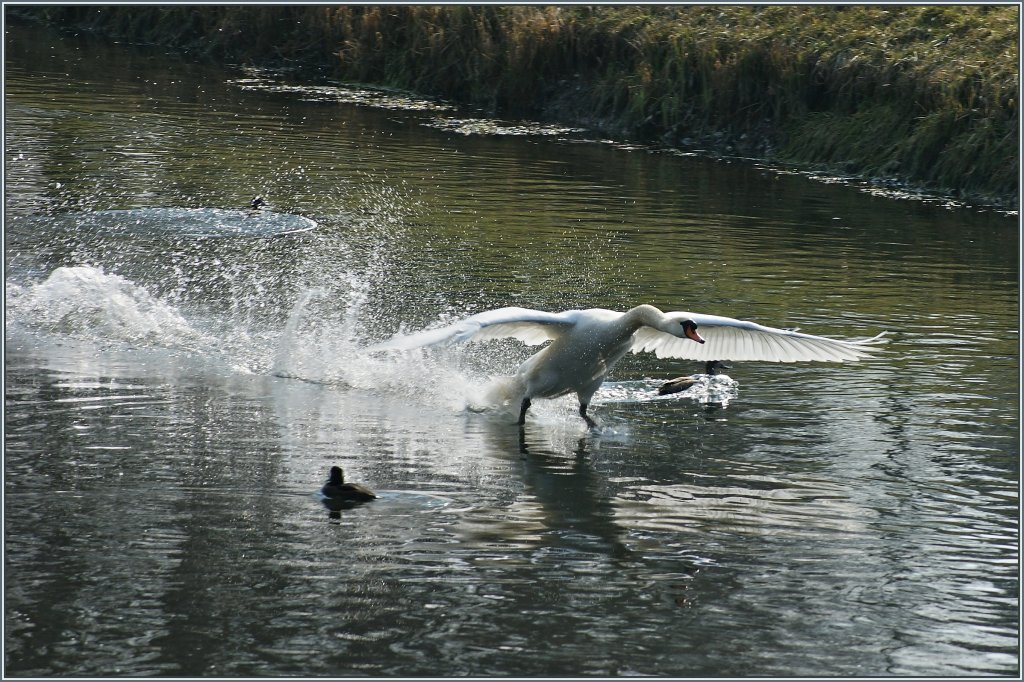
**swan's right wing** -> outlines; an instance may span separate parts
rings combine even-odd
[[[404,350],[433,345],[458,343],[465,341],[481,341],[505,338],[515,338],[529,345],[539,345],[556,338],[575,324],[575,311],[555,313],[515,307],[509,307],[487,311],[474,315],[452,325],[443,328],[427,330],[408,335],[397,335],[387,341],[368,347],[365,351]]]

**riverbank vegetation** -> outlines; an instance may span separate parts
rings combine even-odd
[[[1017,206],[1019,162],[1018,8],[1014,5],[860,6],[347,6],[67,6],[19,7],[16,11],[64,27],[86,28],[127,40],[168,45],[225,60],[327,66],[339,79],[404,88],[480,107],[503,116],[544,118],[682,146],[701,147],[784,162],[811,163],[846,173],[901,181],[960,196]]]

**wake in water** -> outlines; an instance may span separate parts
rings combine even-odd
[[[266,210],[240,210],[209,208],[149,207],[145,208],[95,211],[68,216],[74,223],[74,229],[82,232],[91,231],[104,236],[119,235],[143,237],[165,236],[183,238],[215,237],[228,238],[259,238],[278,237],[311,231],[317,227],[317,222],[303,216]]]

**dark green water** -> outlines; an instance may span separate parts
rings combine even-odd
[[[406,98],[290,84],[280,76],[198,67],[172,58],[8,25],[5,112],[5,671],[11,676],[348,676],[471,675],[854,676],[1009,675],[1018,672],[1018,242],[1016,217],[891,199],[738,162],[714,161],[596,141],[585,133],[488,129],[490,135],[457,132],[460,112]],[[470,411],[487,377],[510,372],[527,351],[511,343],[367,358],[358,348],[395,332],[500,306],[627,308],[645,302],[846,338],[891,331],[883,359],[847,365],[736,364],[728,373],[740,384],[722,405],[686,396],[652,399],[659,381],[699,369],[695,364],[634,355],[619,365],[593,403],[600,429],[586,431],[571,400],[538,401],[522,433],[505,415]],[[333,463],[379,493],[378,501],[332,516],[315,495]],[[255,193],[270,204],[257,219],[244,210]]]

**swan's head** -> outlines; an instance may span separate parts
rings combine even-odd
[[[330,470],[330,475],[327,484],[330,485],[340,485],[344,484],[343,470],[337,466],[332,466]]]
[[[627,312],[625,316],[638,323],[637,326],[646,325],[665,333],[681,338],[686,338],[701,344],[706,342],[697,332],[697,323],[691,319],[682,318],[679,314],[667,315],[654,306],[644,304],[636,307]]]
[[[691,320],[684,320],[679,323],[682,329],[682,333],[681,335],[694,341],[701,344],[705,343],[705,341],[697,332],[697,324]]]

